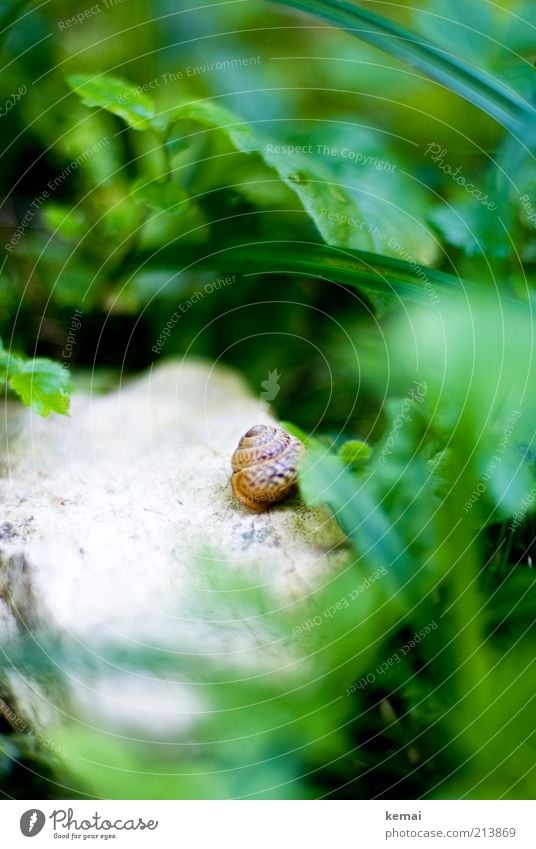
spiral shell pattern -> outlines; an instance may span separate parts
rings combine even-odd
[[[234,495],[245,505],[253,510],[262,511],[287,498],[296,489],[297,475],[297,464],[306,449],[302,442],[279,427],[258,425],[251,428],[241,439],[231,461],[233,472],[231,480]]]

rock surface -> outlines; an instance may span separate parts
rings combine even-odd
[[[38,632],[43,628],[75,639],[90,651],[107,642],[165,644],[175,647],[185,636],[203,640],[180,603],[202,583],[198,563],[223,557],[233,566],[245,566],[271,594],[287,602],[305,595],[341,561],[341,532],[325,511],[307,509],[297,498],[259,515],[238,504],[231,493],[229,458],[241,435],[254,424],[272,422],[268,413],[234,372],[199,361],[168,361],[106,396],[76,395],[69,418],[41,419],[16,404],[6,406],[1,435],[0,634],[2,641],[20,631]],[[109,701],[114,698],[110,681],[94,682],[89,699],[85,685],[77,695],[82,708],[117,717],[117,704],[111,711]],[[159,703],[156,686],[137,703],[130,681],[128,699],[131,713],[153,717]],[[161,702],[170,702],[168,690]]]

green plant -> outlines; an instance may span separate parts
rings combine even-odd
[[[120,798],[336,798],[529,798],[534,795],[532,705],[535,494],[533,367],[535,128],[529,3],[438,0],[390,6],[391,21],[353,3],[322,0],[218,5],[196,10],[203,37],[185,39],[189,14],[156,1],[123,11],[109,13],[110,58],[92,48],[91,22],[55,38],[57,21],[48,6],[40,6],[16,23],[25,2],[2,8],[3,50],[11,53],[4,93],[28,83],[28,93],[5,118],[5,172],[26,170],[18,151],[39,164],[14,195],[19,216],[8,220],[8,236],[45,186],[53,193],[2,266],[0,332],[23,351],[35,342],[35,361],[0,351],[3,381],[42,414],[66,411],[70,374],[44,357],[59,360],[70,310],[82,306],[85,316],[74,363],[75,382],[86,369],[136,371],[163,355],[222,357],[241,371],[257,391],[269,370],[286,365],[275,411],[309,447],[299,483],[304,500],[331,509],[346,536],[347,561],[310,598],[282,607],[225,559],[199,557],[198,570],[207,586],[191,599],[192,615],[223,636],[232,620],[246,623],[253,638],[249,670],[205,656],[103,646],[101,665],[78,646],[42,633],[41,651],[28,639],[11,646],[1,664],[41,675],[63,695],[61,669],[90,677],[112,663],[138,674],[178,678],[203,694],[205,712],[184,734],[152,746],[71,723],[57,728],[56,742],[71,753],[50,778],[75,793]],[[293,6],[338,26],[308,28],[282,5]],[[158,345],[164,327],[180,305],[195,304]],[[203,298],[208,281],[227,275],[234,282]],[[235,66],[215,49],[222,34]],[[13,759],[8,753],[0,762],[6,776]],[[237,59],[246,82],[235,85]]]

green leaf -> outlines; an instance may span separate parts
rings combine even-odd
[[[272,0],[277,3],[294,7],[325,19],[367,42],[407,62],[441,84],[454,91],[481,109],[514,133],[528,134],[534,141],[536,115],[533,107],[500,81],[427,41],[421,36],[382,17],[342,0]]]
[[[71,381],[69,372],[59,364],[44,358],[38,358],[33,360],[22,363],[15,374],[11,374],[9,378],[9,385],[18,394],[25,405],[30,407],[45,418],[52,412],[64,415],[68,414],[71,389]]]
[[[189,197],[180,186],[170,182],[163,182],[159,180],[155,180],[150,182],[145,182],[141,181],[133,186],[133,197],[139,203],[157,212],[163,212],[174,215],[181,215],[188,211],[190,204]]]
[[[79,95],[83,103],[89,107],[100,107],[125,120],[130,127],[136,130],[144,130],[151,129],[160,132],[166,129],[167,123],[166,119],[157,115],[152,99],[121,78],[111,75],[104,74],[97,77],[89,75],[73,75],[68,78],[68,82],[75,93]]]

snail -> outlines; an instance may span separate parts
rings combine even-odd
[[[245,505],[253,510],[262,511],[287,498],[296,488],[298,462],[306,450],[303,443],[279,427],[262,425],[255,425],[241,439],[231,461],[233,471],[231,482],[234,495]]]

